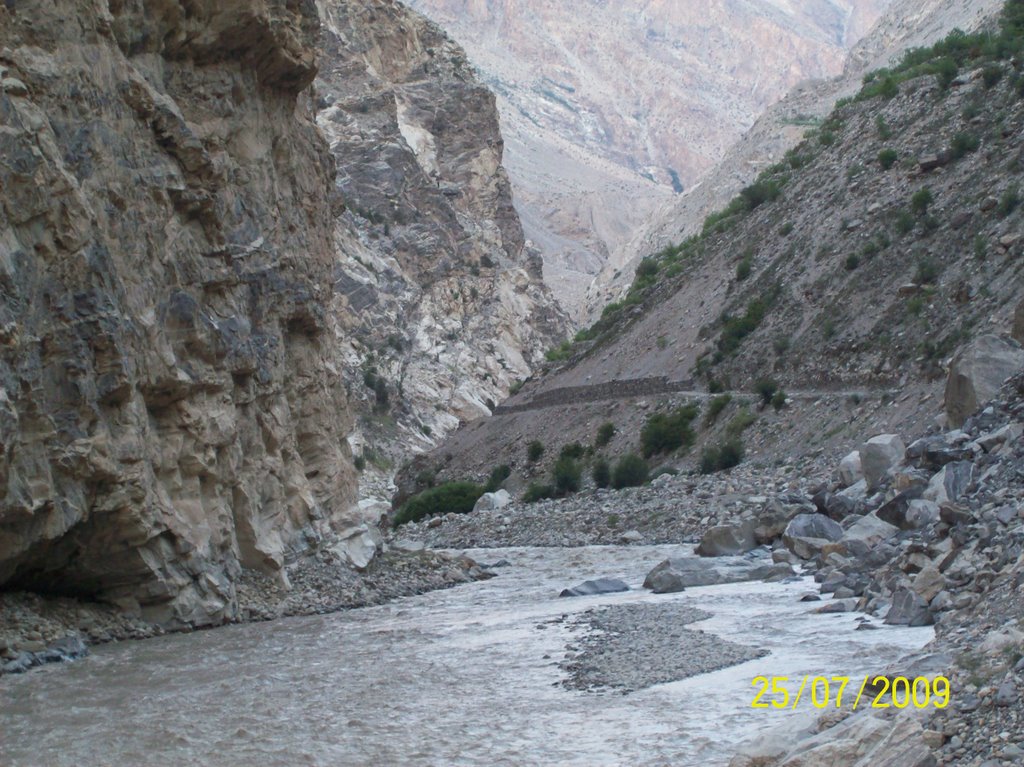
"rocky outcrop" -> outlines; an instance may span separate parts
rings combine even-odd
[[[323,536],[360,524],[347,437],[351,425],[337,340],[344,335],[345,306],[335,295],[331,157],[314,123],[308,88],[316,75],[317,13],[311,2],[272,0],[113,2],[52,0],[0,5],[0,424],[0,585],[105,599],[161,624],[213,624],[237,615],[234,581],[244,566],[272,573]]]
[[[317,81],[318,123],[328,138],[346,211],[335,220],[335,284],[352,317],[345,342],[345,368],[353,381],[353,398],[364,415],[353,441],[364,455],[381,454],[396,463],[433,444],[461,423],[488,415],[515,382],[529,377],[547,349],[567,333],[565,320],[542,282],[540,256],[526,244],[502,161],[504,148],[493,94],[476,78],[463,53],[438,27],[394,0],[322,2],[324,60]]]
[[[992,398],[1007,379],[1024,369],[1024,351],[1015,341],[994,335],[985,335],[978,338],[959,353],[950,366],[945,393],[945,410],[951,426],[958,427],[983,403]]]

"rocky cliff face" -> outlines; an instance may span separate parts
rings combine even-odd
[[[890,0],[817,1],[800,3],[661,1],[592,3],[491,0],[413,0],[412,5],[440,23],[462,43],[499,97],[511,173],[527,234],[543,250],[547,280],[569,310],[577,311],[587,284],[605,263],[621,266],[618,251],[657,207],[707,172],[762,111],[803,79],[839,74],[849,46],[865,33]]]
[[[566,334],[566,322],[542,282],[540,258],[526,245],[502,161],[503,148],[494,96],[476,79],[462,50],[435,25],[393,0],[323,3],[324,59],[316,85],[319,96],[319,124],[328,138],[347,210],[336,222],[334,237],[339,260],[333,278],[353,320],[346,329],[345,364],[362,415],[353,443],[368,459],[368,471],[430,446],[464,421],[483,417],[542,361],[545,350]]]
[[[0,4],[0,424],[0,585],[103,598],[162,623],[198,625],[233,617],[236,607],[233,580],[242,566],[273,571],[320,536],[359,522],[351,514],[355,483],[346,437],[351,426],[338,345],[346,309],[334,290],[334,219],[329,198],[334,164],[314,123],[308,88],[314,80],[319,29],[315,6],[302,0],[234,0],[226,2],[41,0]]]

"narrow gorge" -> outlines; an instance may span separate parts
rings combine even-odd
[[[0,765],[75,765],[716,765],[734,767],[1013,767],[1024,752],[1024,0],[866,0],[565,4],[371,0],[5,0],[0,18]]]

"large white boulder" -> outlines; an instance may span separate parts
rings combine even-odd
[[[511,495],[505,489],[501,489],[493,493],[486,493],[480,497],[476,503],[473,510],[474,512],[499,510],[505,508],[511,503],[512,499]]]
[[[840,484],[845,488],[852,486],[864,478],[860,451],[854,451],[849,454],[840,462],[838,471]]]
[[[891,434],[874,436],[866,442],[859,451],[864,478],[870,491],[879,487],[887,477],[890,470],[901,464],[904,458],[906,447],[903,441],[899,436]]]
[[[977,338],[957,354],[950,366],[945,393],[945,409],[949,424],[952,428],[957,428],[984,403],[996,396],[1003,383],[1009,378],[1024,369],[1024,350],[1018,342],[1010,338],[992,335],[985,335]]]

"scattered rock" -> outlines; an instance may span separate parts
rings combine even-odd
[[[585,581],[577,586],[565,589],[558,595],[561,597],[574,597],[589,596],[629,591],[629,586],[621,580],[606,578]]]
[[[705,534],[696,550],[697,554],[704,557],[714,557],[727,556],[745,553],[757,547],[757,543],[754,532],[755,528],[753,521],[748,521],[738,525],[731,525],[719,526],[712,528]]]
[[[950,425],[959,428],[969,415],[977,410],[981,404],[993,398],[1007,379],[1024,369],[1024,351],[1015,340],[993,335],[985,335],[977,338],[957,354],[950,366],[945,393],[945,409]]]
[[[864,444],[859,451],[861,458],[862,470],[869,491],[879,487],[885,480],[890,470],[901,463],[904,457],[906,447],[902,439],[896,435],[888,434],[873,437]]]

